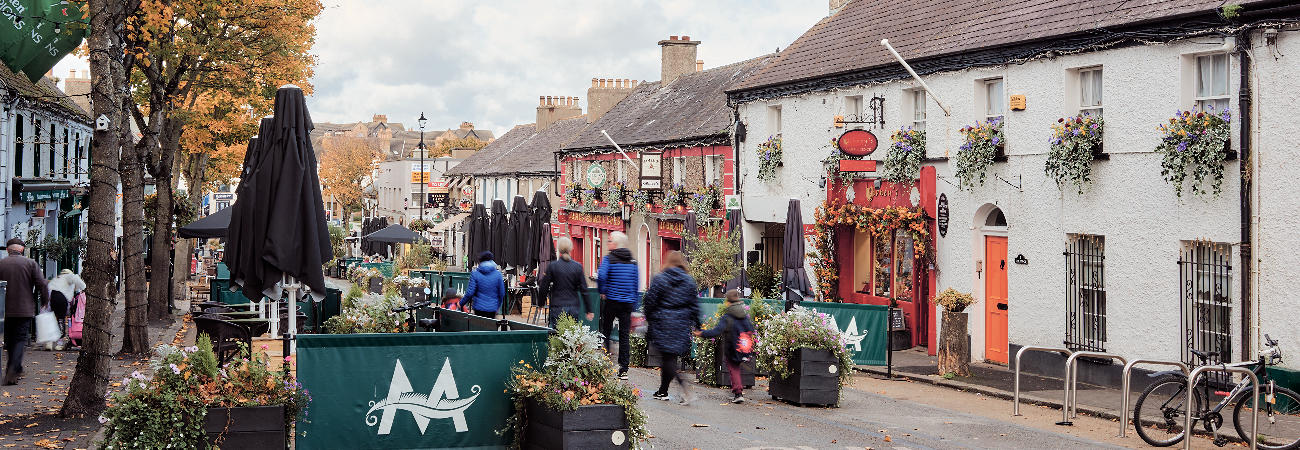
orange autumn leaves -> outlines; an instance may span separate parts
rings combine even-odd
[[[818,287],[826,298],[838,300],[839,268],[835,261],[835,229],[842,226],[852,226],[858,231],[869,232],[875,237],[886,236],[895,230],[904,230],[911,234],[915,257],[919,258],[925,255],[929,238],[928,219],[920,208],[889,207],[876,209],[859,205],[828,202],[816,209],[813,233],[814,253],[810,254],[814,259],[812,263]]]

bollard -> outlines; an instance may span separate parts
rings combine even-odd
[[[1071,426],[1074,424],[1069,420],[1073,417],[1077,417],[1077,358],[1084,356],[1115,359],[1127,364],[1127,359],[1118,355],[1100,352],[1082,351],[1075,352],[1068,357],[1066,363],[1066,378],[1064,381],[1064,397],[1062,406],[1063,420],[1056,425]]]
[[[1188,378],[1187,396],[1185,400],[1186,412],[1184,422],[1185,426],[1183,432],[1184,449],[1191,450],[1192,424],[1192,399],[1195,379],[1205,372],[1211,371],[1241,373],[1247,375],[1252,381],[1252,412],[1251,432],[1249,437],[1250,449],[1257,450],[1259,391],[1259,378],[1250,370],[1242,367],[1224,366],[1205,366],[1199,367],[1192,371]]]
[[[1028,351],[1036,351],[1059,352],[1067,354],[1072,354],[1071,350],[1065,348],[1038,346],[1026,346],[1021,348],[1017,351],[1015,361],[1013,397],[1013,416],[1020,416],[1019,410],[1021,358]]]
[[[1126,437],[1126,433],[1128,421],[1126,417],[1129,413],[1128,409],[1129,405],[1131,385],[1131,371],[1133,367],[1139,364],[1160,365],[1176,366],[1180,368],[1186,376],[1189,372],[1189,368],[1185,363],[1174,361],[1166,361],[1138,359],[1125,364],[1122,374],[1121,406],[1119,410],[1119,420],[1120,424],[1119,437]],[[1134,422],[1134,426],[1141,426],[1135,417]]]

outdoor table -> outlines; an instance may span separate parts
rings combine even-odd
[[[246,319],[227,319],[228,322],[239,324],[248,327],[253,336],[259,336],[269,331],[269,321],[265,319],[248,318]]]

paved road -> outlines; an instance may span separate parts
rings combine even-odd
[[[1114,447],[1110,443],[1067,434],[1049,429],[1039,429],[979,414],[963,412],[870,391],[878,386],[912,386],[905,382],[875,381],[863,377],[844,393],[841,408],[820,408],[798,407],[773,400],[766,393],[766,380],[747,392],[750,402],[740,405],[729,404],[730,392],[720,389],[694,386],[699,400],[687,407],[676,404],[678,392],[674,386],[672,402],[651,400],[647,394],[657,389],[659,373],[653,369],[632,369],[631,381],[647,393],[642,403],[646,409],[655,448],[681,449],[766,448],[832,449],[893,448],[921,449],[960,448],[1032,448],[1037,449]],[[944,396],[976,396],[955,391],[938,391]]]

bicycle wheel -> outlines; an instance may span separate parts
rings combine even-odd
[[[1261,388],[1260,407],[1258,418],[1258,449],[1293,449],[1300,448],[1300,395],[1286,388],[1274,387],[1275,402],[1271,403],[1266,402],[1266,395]],[[1238,401],[1234,409],[1234,424],[1239,435],[1246,441],[1249,435],[1250,417],[1254,413],[1248,393]]]
[[[1145,389],[1136,401],[1133,413],[1134,426],[1139,436],[1150,445],[1160,447],[1171,446],[1181,441],[1184,435],[1183,430],[1186,418],[1187,378],[1175,375],[1168,375],[1158,379]],[[1202,410],[1201,395],[1193,395],[1193,412]],[[1193,429],[1197,423],[1193,418]]]

